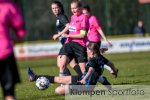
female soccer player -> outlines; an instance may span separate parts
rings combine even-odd
[[[112,45],[107,39],[100,26],[98,22],[96,17],[92,15],[91,16],[91,11],[89,6],[87,5],[83,7],[82,12],[86,15],[88,16],[89,20],[89,30],[87,36],[89,42],[91,42],[95,43],[99,45],[100,48],[101,44],[101,37],[102,37],[109,47],[109,45]],[[113,63],[109,61],[104,67],[105,68],[109,70],[113,75],[115,75],[116,78],[117,76],[117,74],[118,70],[117,72],[118,69],[116,69]]]
[[[4,99],[2,100],[15,100],[15,85],[20,82],[19,74],[18,71],[16,61],[14,55],[13,48],[13,44],[10,35],[10,29],[12,28],[14,29],[16,34],[18,37],[19,38],[23,38],[25,35],[25,31],[24,22],[20,11],[17,5],[12,2],[10,1],[12,0],[0,0],[0,85],[1,83]]]
[[[53,38],[55,41],[58,37],[60,42],[63,46],[64,42],[65,44],[66,38],[62,38],[61,35],[63,32],[64,34],[65,27],[69,26],[69,21],[66,15],[65,14],[63,6],[61,3],[62,2],[57,1],[53,1],[51,5],[51,8],[53,13],[56,17],[57,18],[56,23],[57,34],[55,34],[54,33]],[[68,31],[67,32],[68,34]]]
[[[66,15],[65,14],[63,6],[61,2],[57,1],[53,1],[51,4],[51,8],[53,13],[56,17],[57,18],[56,23],[57,34],[55,34],[54,33],[53,38],[55,41],[58,37],[61,44],[62,44],[62,48],[61,48],[57,58],[58,59],[60,58],[60,54],[62,49],[63,49],[63,46],[66,41],[66,38],[61,37],[61,34],[65,32],[68,34],[68,33],[67,29],[68,31],[69,21]],[[67,67],[64,69],[64,73],[62,74],[69,75],[71,74],[68,68]],[[76,63],[73,59],[70,63],[70,66],[73,67],[77,64]],[[60,66],[59,63],[60,62],[57,62],[57,65]],[[56,60],[58,61],[59,61],[60,60]],[[60,75],[62,75],[61,73]]]
[[[57,60],[60,69],[60,73],[64,74],[64,69],[65,69],[69,61],[70,61],[75,58],[76,62],[80,65],[78,66],[79,65],[74,65],[75,67],[73,68],[79,72],[81,72],[77,74],[82,74],[84,72],[87,59],[86,48],[86,35],[88,28],[88,18],[83,14],[82,13],[81,5],[79,1],[75,0],[73,0],[71,3],[71,10],[73,14],[71,18],[71,21],[70,21],[68,29],[69,29],[69,34],[65,34],[64,32],[61,36],[67,38],[66,44],[64,45],[59,54],[59,58],[57,59],[58,61]],[[82,72],[78,71],[81,69]]]
[[[92,84],[93,85],[95,86],[98,80],[98,79],[101,75],[103,71],[103,68],[104,64],[108,62],[103,58],[101,57],[99,47],[97,44],[93,43],[90,43],[87,45],[87,49],[88,61],[86,65],[86,67],[83,75],[82,76],[76,75],[78,76],[50,76],[42,75],[38,75],[32,74],[34,73],[30,70],[31,72],[29,73],[32,73],[31,78],[32,76],[35,82],[37,78],[45,76],[43,77],[45,77],[51,82],[49,83],[53,83],[64,84],[68,86],[69,85],[86,85],[87,88],[90,88]],[[59,86],[61,87],[57,87],[55,91],[58,94],[64,94],[65,92],[65,86]],[[111,88],[110,84],[105,77],[103,77],[103,81],[104,79],[105,84],[109,85],[108,89],[112,89]],[[103,61],[105,60],[106,61],[105,63]]]

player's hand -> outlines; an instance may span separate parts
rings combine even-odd
[[[61,37],[66,38],[70,37],[69,36],[68,34],[63,33],[61,36]]]
[[[86,81],[82,79],[83,80],[77,81],[80,82],[81,84],[85,84],[86,82]]]
[[[102,54],[104,54],[107,50],[108,52],[108,48],[100,48],[101,55]]]
[[[106,43],[108,46],[112,46],[112,43],[108,41],[106,41]]]
[[[54,41],[55,40],[60,36],[58,34],[54,34],[53,37]]]

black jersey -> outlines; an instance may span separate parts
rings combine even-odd
[[[89,59],[85,69],[85,72],[83,76],[81,77],[84,77],[87,73],[90,67],[91,67],[95,70],[94,71],[89,77],[86,81],[86,85],[95,85],[96,84],[99,77],[103,72],[104,68],[104,64],[108,63],[108,60],[101,55],[98,56],[93,58],[91,58]]]
[[[56,23],[56,25],[57,33],[61,32],[65,27],[67,23],[68,25],[69,21],[67,17],[67,16],[61,13],[55,18],[57,18]],[[59,40],[62,45],[65,43],[66,39],[66,38],[59,37]],[[66,34],[68,34],[70,32],[68,31]]]
[[[88,71],[90,67],[93,67],[94,71],[94,73],[98,73],[96,74],[101,75],[102,74],[102,70],[105,63],[106,64],[108,62],[107,59],[106,59],[101,55],[98,56],[93,58],[90,58],[86,66],[85,71],[85,72],[89,72]]]
[[[86,65],[84,74],[81,76],[83,77],[79,76],[72,76],[72,83],[70,84],[75,85],[81,85],[81,83],[77,82],[83,79],[86,75],[90,67],[91,67],[95,70],[94,71],[86,80],[85,86],[88,88],[91,86],[89,85],[96,85],[97,81],[99,77],[103,72],[104,68],[104,64],[107,64],[108,62],[108,60],[101,55],[96,56],[98,57],[91,58],[89,59]]]
[[[70,22],[69,21],[66,15],[65,15],[61,13],[55,18],[57,18],[56,23],[56,28],[58,33],[62,31],[65,27],[66,24]]]

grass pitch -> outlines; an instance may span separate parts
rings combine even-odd
[[[133,53],[115,54],[111,54],[105,55],[108,59],[112,61],[119,70],[119,73],[118,78],[114,78],[106,69],[103,74],[104,74],[113,85],[126,85],[133,84],[146,85],[150,85],[150,52],[136,52],[138,53]],[[46,90],[41,91],[37,89],[34,82],[30,82],[28,81],[27,70],[27,66],[30,65],[33,70],[38,74],[53,75],[58,75],[58,69],[56,65],[56,59],[48,58],[44,58],[46,59],[34,59],[18,61],[18,66],[20,73],[21,80],[22,82],[16,86],[16,90],[17,100],[64,100],[64,96],[60,96],[55,94],[54,91],[55,89],[58,85],[51,84],[49,88]],[[0,89],[0,100],[2,100],[2,93]],[[75,74],[74,70],[73,70],[69,68],[73,74]]]

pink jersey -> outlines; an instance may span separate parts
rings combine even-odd
[[[9,54],[13,53],[13,45],[11,39],[9,35],[10,30],[11,26],[15,31],[18,37],[22,38],[25,34],[25,29],[23,25],[24,25],[24,23],[21,14],[20,16],[20,12],[19,10],[14,3],[10,2],[8,1],[10,0],[0,0],[0,59],[3,59],[9,56]]]
[[[80,34],[80,30],[83,29],[88,30],[89,26],[88,17],[83,14],[82,14],[78,16],[73,15],[71,18],[71,21],[69,25],[69,34]],[[76,42],[80,44],[85,47],[86,45],[86,43],[87,39],[85,38],[75,39],[77,38],[68,38],[68,41],[71,42]]]
[[[89,31],[87,35],[89,41],[98,42],[100,41],[100,35],[98,31],[96,30],[100,28],[101,28],[99,24],[98,25],[98,21],[95,16],[90,16],[89,19]]]

